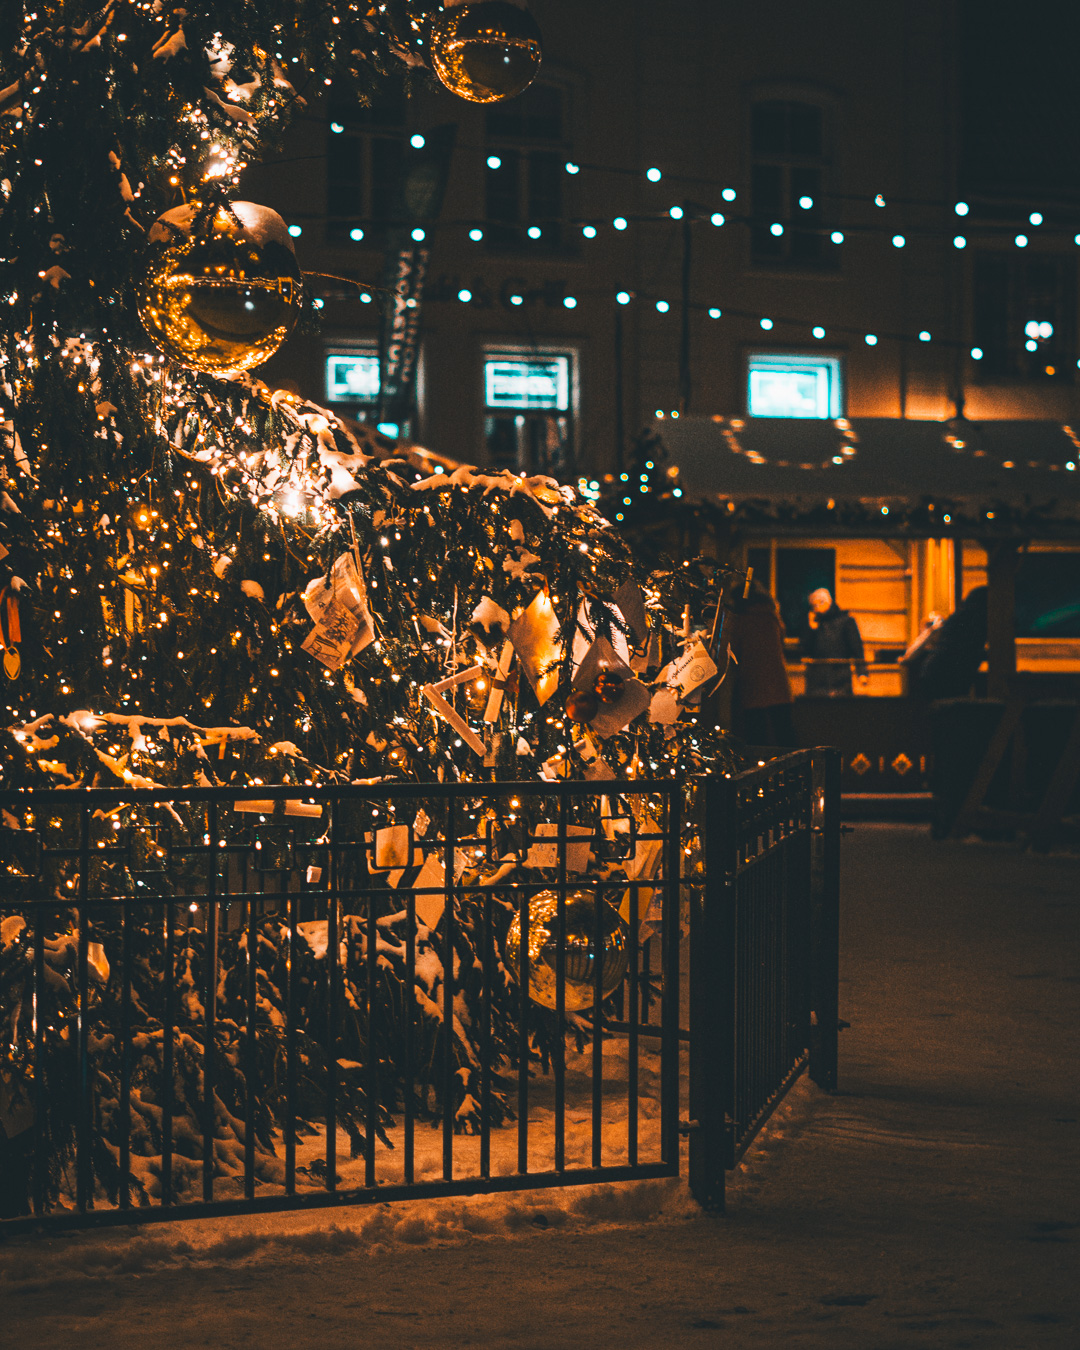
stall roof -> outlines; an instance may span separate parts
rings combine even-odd
[[[1048,421],[924,421],[882,418],[825,420],[682,416],[657,423],[686,498],[720,507],[741,523],[802,531],[827,525],[850,532],[945,534],[971,530],[980,534],[1080,538],[1080,439],[1070,426]]]

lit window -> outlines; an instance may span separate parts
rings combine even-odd
[[[373,350],[369,351],[342,353],[329,353],[326,358],[326,398],[331,403],[349,403],[374,404],[378,398],[380,387],[379,357]]]
[[[748,410],[750,415],[762,417],[831,419],[841,415],[841,371],[838,357],[768,354],[751,354],[748,365]]]
[[[570,361],[568,356],[549,356],[527,357],[492,355],[485,360],[485,403],[488,408],[509,409],[548,409],[567,411],[569,407]]]
[[[564,477],[573,470],[575,358],[571,352],[502,349],[489,349],[485,354],[483,370],[483,394],[485,409],[485,439],[488,463],[516,472],[549,473]]]

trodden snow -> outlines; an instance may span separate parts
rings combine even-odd
[[[861,825],[844,843],[841,1013],[852,1024],[841,1037],[841,1091],[831,1098],[801,1080],[734,1176],[725,1215],[701,1214],[682,1179],[594,1186],[46,1236],[19,1236],[0,1246],[0,1342],[43,1350],[143,1347],[429,1347],[435,1344],[505,1347],[658,1346],[1020,1350],[1080,1346],[1080,1095],[1075,1067],[1080,1057],[1080,859],[1025,855],[1012,845],[932,843],[922,826]],[[537,1125],[548,1105],[536,1098]]]

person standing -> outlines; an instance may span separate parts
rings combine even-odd
[[[806,662],[805,695],[821,697],[849,697],[853,695],[852,664],[856,664],[860,686],[868,682],[862,639],[856,620],[847,612],[839,608],[828,588],[819,588],[809,595],[808,627],[800,643],[800,653]]]
[[[733,711],[735,730],[748,744],[792,748],[797,744],[792,714],[793,698],[783,654],[783,624],[773,598],[761,583],[754,579],[746,597],[736,601],[728,622],[728,639],[735,662],[734,671]]]

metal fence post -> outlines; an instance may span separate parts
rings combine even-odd
[[[838,1040],[840,813],[840,754],[835,748],[814,751],[814,870],[811,916],[811,1006],[814,1024],[811,1035],[809,1074],[812,1081],[825,1090],[837,1090],[838,1062]]]
[[[703,887],[695,888],[691,903],[689,1109],[691,1124],[689,1143],[689,1183],[692,1195],[704,1208],[723,1209],[725,1201],[725,1171],[731,1146],[730,1130],[735,1098],[736,927],[735,898],[737,843],[735,827],[736,789],[732,778],[715,778],[704,782],[703,842],[705,870]]]

